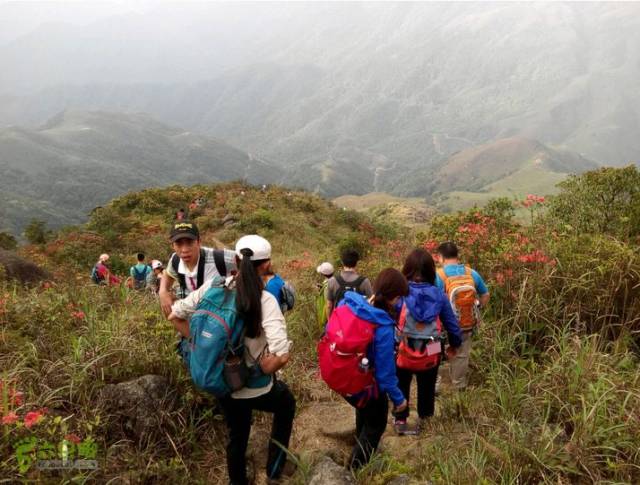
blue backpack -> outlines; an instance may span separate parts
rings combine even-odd
[[[183,356],[188,365],[194,384],[201,389],[218,397],[222,397],[245,386],[249,373],[244,361],[244,325],[236,310],[236,292],[224,287],[224,278],[216,277],[213,284],[203,296],[189,322],[190,335],[188,352],[183,352]]]
[[[92,269],[90,277],[93,282],[98,285],[100,285],[103,281],[99,274],[97,270],[97,264],[95,264]]]
[[[143,270],[140,272],[136,266],[132,267],[133,271],[134,281],[134,289],[144,289],[146,285],[146,278],[150,267],[147,265],[145,265]]]

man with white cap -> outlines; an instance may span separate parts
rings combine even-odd
[[[329,279],[333,277],[335,271],[333,265],[329,262],[322,262],[316,269],[317,273],[324,277],[322,283],[318,285],[319,291],[316,297],[316,315],[318,326],[323,330],[328,320],[326,300],[326,290]]]
[[[159,292],[160,284],[161,279],[164,272],[164,267],[162,262],[158,260],[152,260],[151,265],[152,271],[148,274],[146,282],[146,288],[156,294]]]

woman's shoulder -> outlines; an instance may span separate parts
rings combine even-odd
[[[261,301],[262,310],[263,314],[266,314],[276,310],[277,309],[281,314],[280,306],[275,296],[267,290],[262,290]]]

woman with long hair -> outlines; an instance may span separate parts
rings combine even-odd
[[[229,439],[227,447],[227,462],[230,484],[241,485],[249,483],[246,473],[246,452],[251,427],[253,409],[269,412],[274,415],[266,469],[268,479],[277,479],[281,474],[287,458],[285,450],[289,445],[296,403],[293,395],[285,383],[276,379],[275,372],[288,364],[290,343],[288,339],[285,320],[275,296],[264,290],[263,276],[269,271],[271,263],[271,244],[265,239],[255,234],[241,237],[235,245],[238,274],[227,279],[226,286],[235,291],[236,308],[244,324],[244,358],[251,375],[244,387],[219,400],[222,407],[229,432]],[[188,325],[184,326],[184,320],[194,312],[198,303],[213,282],[208,282],[184,299],[176,302],[169,317],[181,332],[188,331]]]
[[[386,428],[389,408],[388,399],[392,400],[394,407],[394,414],[406,410],[407,402],[398,385],[395,368],[394,345],[394,332],[396,317],[395,306],[401,297],[408,294],[407,282],[400,272],[392,268],[387,268],[380,272],[373,285],[373,295],[368,299],[364,296],[352,291],[346,291],[342,305],[346,305],[356,317],[372,324],[374,328],[373,342],[367,350],[368,366],[372,367],[375,380],[373,392],[367,391],[366,399],[359,395],[345,398],[356,410],[356,438],[357,442],[352,451],[350,462],[351,468],[359,468],[368,462],[375,451]]]
[[[400,336],[401,344],[398,352],[397,373],[400,387],[405,398],[409,401],[411,381],[415,374],[417,383],[417,407],[419,419],[418,431],[423,428],[427,419],[433,416],[435,401],[435,387],[440,362],[441,346],[441,324],[446,329],[450,345],[448,352],[451,357],[462,342],[462,333],[448,299],[442,290],[435,286],[436,274],[435,263],[430,253],[421,248],[416,248],[407,256],[402,271],[409,283],[409,294],[402,301],[401,306]],[[398,434],[406,434],[408,430],[407,423],[409,412],[408,407],[405,412],[395,416],[394,426]],[[410,357],[404,360],[404,351]],[[436,349],[430,353],[429,345]]]

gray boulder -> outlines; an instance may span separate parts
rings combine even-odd
[[[49,273],[28,260],[22,258],[13,252],[0,249],[0,279],[15,280],[23,284],[32,286],[37,284],[44,280],[52,278]]]
[[[165,424],[169,422],[171,413],[176,409],[177,402],[175,390],[170,386],[167,379],[158,375],[146,375],[133,380],[105,386],[100,395],[98,402],[99,407],[104,411],[109,414],[110,430],[114,432],[120,431],[128,437],[140,443],[158,438],[164,434]]]
[[[352,485],[355,483],[349,471],[345,468],[335,463],[332,459],[325,455],[313,468],[309,485]]]

